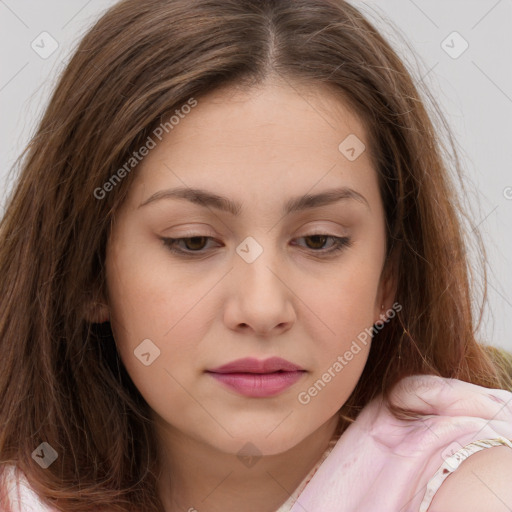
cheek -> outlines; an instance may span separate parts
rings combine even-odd
[[[112,248],[107,258],[107,282],[111,325],[119,355],[136,386],[146,398],[158,391],[174,386],[169,372],[180,382],[199,360],[200,340],[204,338],[207,324],[203,300],[217,280],[198,280],[189,272],[171,265],[165,258],[152,258],[135,247],[130,250]]]
[[[349,397],[357,384],[367,361],[372,339],[373,311],[376,289],[375,276],[366,268],[362,271],[357,267],[348,266],[329,282],[329,286],[322,291],[309,292],[307,303],[316,315],[309,323],[310,337],[314,340],[315,350],[315,371],[301,387],[297,396],[298,407],[313,416],[328,416],[336,413]]]
[[[306,298],[305,302],[312,313],[305,313],[311,338],[314,340],[316,365],[318,369],[307,384],[307,386],[315,385],[310,398],[321,391],[323,396],[322,402],[338,404],[341,396],[346,400],[357,382],[365,366],[371,344],[376,301],[379,285],[381,262],[381,247],[376,244],[364,250],[354,250],[337,265],[328,279],[324,279],[321,287],[318,278],[308,280],[309,286],[304,285],[299,295]]]
[[[121,338],[142,339],[153,336],[159,337],[172,327],[172,320],[175,316],[173,309],[180,309],[181,300],[169,300],[172,296],[176,297],[183,288],[179,280],[174,279],[170,272],[170,267],[166,267],[163,263],[162,258],[155,258],[155,252],[158,257],[160,250],[151,250],[145,249],[143,244],[114,244],[109,249],[106,260],[107,284],[112,321],[116,324]],[[130,238],[126,234],[123,238]]]
[[[311,310],[314,319],[323,333],[322,339],[337,344],[337,348],[351,339],[355,339],[360,332],[373,325],[380,275],[379,258],[374,258],[370,264],[358,253],[354,253],[349,260],[348,258],[334,270],[331,276],[321,280],[308,278],[308,285],[304,285],[300,292],[300,296],[305,298],[304,301]]]
[[[125,344],[132,344],[146,338],[152,339],[161,349],[174,343],[174,340],[180,340],[180,350],[187,350],[186,341],[197,339],[197,335],[207,323],[208,316],[205,308],[209,302],[207,296],[218,280],[209,278],[200,280],[191,276],[186,279],[180,271],[161,268],[154,266],[151,273],[135,270],[126,281],[122,282],[114,275],[110,289],[112,320],[119,330],[119,339]]]

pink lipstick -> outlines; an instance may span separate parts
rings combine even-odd
[[[240,359],[207,371],[211,376],[226,386],[245,396],[252,397],[267,397],[274,396],[284,391],[298,381],[306,372],[301,367],[281,358],[273,357],[262,361],[254,358],[248,358]]]

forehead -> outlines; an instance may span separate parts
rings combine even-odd
[[[305,193],[308,189],[345,186],[355,188],[376,188],[376,177],[371,160],[369,142],[362,122],[333,90],[321,84],[313,86],[277,83],[268,83],[254,88],[225,87],[197,99],[197,105],[179,117],[179,122],[167,130],[139,166],[134,186],[140,201],[162,188],[181,186],[209,188],[239,197],[257,197],[261,200],[286,191],[290,195]],[[357,159],[348,158],[344,151],[347,145],[355,147]],[[257,194],[260,189],[266,191],[265,198]]]
[[[360,139],[366,139],[366,133],[362,122],[342,97],[340,92],[336,93],[334,88],[323,84],[312,85],[284,83],[280,81],[267,83],[251,88],[241,88],[237,86],[222,87],[198,99],[195,107],[180,119],[177,125],[166,131],[163,135],[169,145],[183,145],[191,142],[205,146],[220,145],[233,148],[243,146],[247,150],[252,147],[259,149],[257,145],[262,143],[271,148],[279,146],[282,152],[288,146],[291,151],[299,152],[301,148],[315,147],[322,152],[338,151],[338,144],[347,134],[357,134]],[[260,153],[260,158],[266,157]]]

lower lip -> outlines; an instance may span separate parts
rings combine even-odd
[[[245,396],[252,397],[268,397],[276,395],[282,392],[294,384],[304,375],[305,371],[291,371],[287,372],[263,373],[262,374],[252,373],[221,373],[207,372],[213,377],[228,387]]]

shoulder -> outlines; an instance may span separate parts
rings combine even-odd
[[[498,446],[482,450],[472,455],[462,462],[459,468],[450,475],[443,483],[435,495],[427,512],[465,512],[469,510],[477,512],[510,512],[512,508],[512,487],[510,483],[512,479],[512,449],[507,446]]]
[[[455,379],[432,376],[412,376],[399,383],[393,394],[394,404],[419,416],[407,424],[398,423],[402,435],[395,436],[396,442],[392,445],[393,453],[417,459],[416,470],[419,478],[411,496],[424,496],[418,508],[423,512],[512,512],[512,400],[512,394],[509,390],[487,388]],[[383,431],[379,439],[383,442],[391,436],[388,429]],[[455,449],[457,454],[446,456]],[[438,466],[443,458],[445,463]]]

